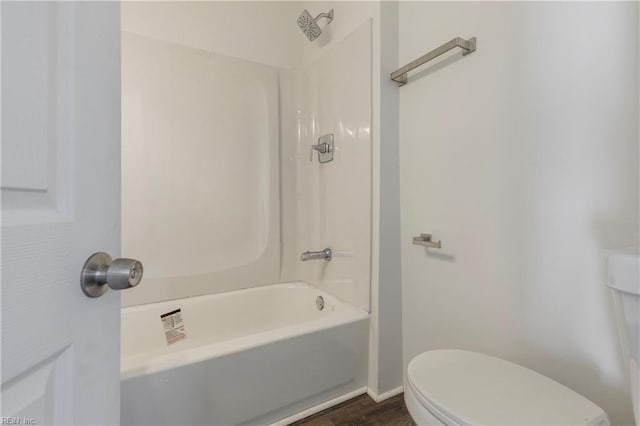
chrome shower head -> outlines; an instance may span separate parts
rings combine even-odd
[[[321,35],[322,31],[317,22],[320,18],[327,18],[329,24],[333,18],[333,8],[327,13],[322,13],[317,16],[313,19],[309,12],[305,9],[300,15],[297,20],[297,24],[310,41],[314,41]]]

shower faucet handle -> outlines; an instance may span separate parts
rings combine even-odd
[[[309,162],[313,160],[313,152],[314,150],[318,151],[319,154],[324,154],[330,152],[331,148],[327,143],[318,143],[320,144],[312,145],[310,147],[310,158]]]
[[[334,146],[334,134],[327,134],[322,136],[318,140],[318,144],[310,146],[310,161],[313,161],[313,154],[314,150],[318,152],[318,162],[323,163],[329,162],[333,160]]]

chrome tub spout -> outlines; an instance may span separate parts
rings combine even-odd
[[[326,248],[321,251],[307,251],[303,253],[300,258],[301,261],[315,260],[317,259],[329,261],[332,259],[332,252],[330,248]]]

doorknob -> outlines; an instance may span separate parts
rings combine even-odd
[[[110,288],[116,290],[121,290],[133,287],[139,284],[143,275],[143,266],[139,261],[132,259],[120,258],[113,260],[109,254],[102,252],[98,252],[88,258],[83,267],[81,274],[81,286],[82,290],[86,296],[94,298],[103,295]]]

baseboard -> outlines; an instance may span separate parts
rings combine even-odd
[[[403,392],[403,386],[400,386],[396,388],[386,392],[379,394],[375,393],[372,389],[368,388],[367,393],[374,401],[379,402],[380,402],[397,395]]]
[[[367,393],[367,387],[363,387],[356,390],[340,396],[305,410],[271,424],[270,426],[285,426],[297,421],[313,415],[324,410],[361,395]]]

